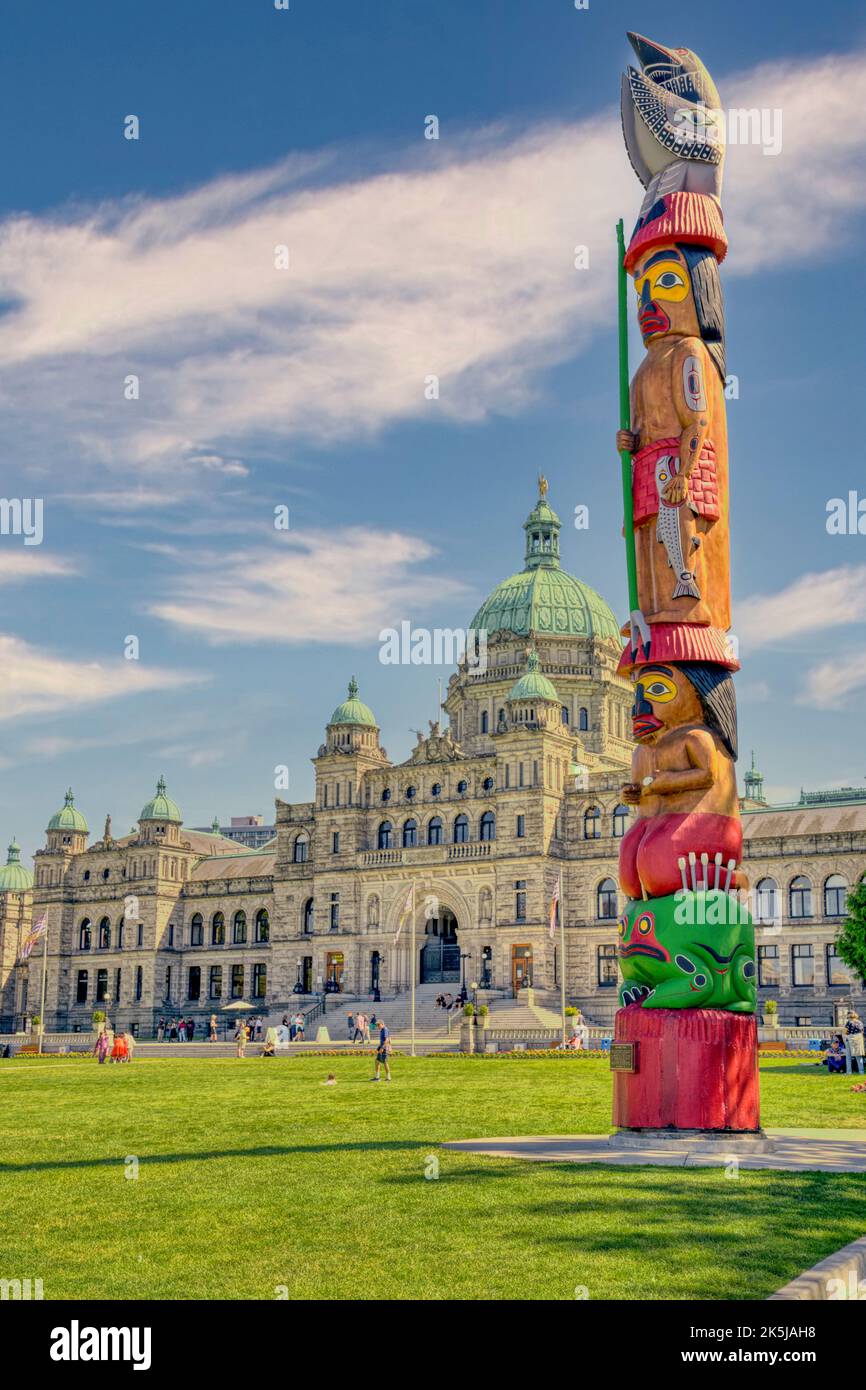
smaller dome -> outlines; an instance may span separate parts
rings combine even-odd
[[[507,697],[508,701],[524,701],[529,700],[559,702],[559,697],[553,684],[541,671],[537,653],[534,649],[529,652],[526,672],[512,687]]]
[[[71,788],[66,791],[64,807],[52,816],[48,824],[47,830],[65,830],[88,834],[88,825],[82,813],[75,808],[73,793]]]
[[[14,839],[8,848],[8,856],[6,865],[0,868],[0,893],[13,892],[24,892],[32,888],[34,883],[34,874],[20,862],[20,847]]]
[[[362,725],[376,727],[376,721],[371,709],[358,698],[359,687],[353,676],[348,687],[348,698],[335,709],[329,721],[329,725]]]
[[[155,797],[143,807],[139,817],[139,821],[164,821],[182,824],[182,816],[179,808],[176,803],[167,795],[165,779],[161,776],[157,784]]]

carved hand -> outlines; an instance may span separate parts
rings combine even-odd
[[[633,454],[638,448],[639,442],[636,434],[628,430],[619,429],[616,435],[616,447],[618,452],[626,451]]]
[[[621,794],[624,802],[630,805],[637,805],[640,801],[643,789],[638,783],[628,783],[621,786]]]
[[[681,473],[676,475],[667,483],[662,492],[662,496],[666,502],[673,506],[679,505],[688,499],[688,478]]]

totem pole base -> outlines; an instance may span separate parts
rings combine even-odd
[[[650,1010],[636,1004],[617,1011],[611,1063],[614,1074],[613,1123],[622,1130],[675,1132],[739,1134],[763,1137],[760,1125],[756,1016],[714,1009]]]

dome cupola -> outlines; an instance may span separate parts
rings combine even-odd
[[[20,862],[20,847],[14,839],[8,848],[8,855],[6,865],[0,868],[0,894],[7,893],[20,893],[28,891],[33,887],[34,879],[33,873]]]

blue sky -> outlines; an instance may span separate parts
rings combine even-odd
[[[730,403],[733,587],[744,668],[739,678],[741,747],[755,747],[771,793],[786,798],[803,786],[863,785],[858,712],[866,685],[866,537],[827,535],[826,501],[865,486],[859,418],[864,364],[860,248],[865,197],[864,18],[855,4],[761,8],[740,1],[690,16],[660,0],[648,20],[632,6],[595,0],[582,12],[567,1],[292,0],[287,13],[262,0],[71,6],[51,0],[4,16],[0,126],[6,133],[0,197],[0,440],[4,496],[45,498],[45,540],[36,548],[0,535],[0,839],[16,834],[29,855],[70,782],[96,833],[110,810],[116,833],[128,828],[162,772],[190,824],[272,809],[274,764],[289,764],[292,800],[311,795],[311,758],[353,672],[395,761],[407,756],[414,727],[435,714],[437,669],[381,666],[377,632],[388,625],[465,626],[492,585],[522,564],[522,525],[542,469],[563,522],[563,564],[625,609],[617,478],[613,220],[634,218],[641,196],[621,143],[616,106],[629,26],[700,53],[730,104],[782,110],[782,152],[729,149],[723,203],[732,247],[724,268],[729,358],[741,394]],[[290,506],[289,536],[275,534],[270,517],[278,504]],[[590,506],[589,531],[569,525],[577,503]],[[590,247],[589,270],[572,269],[574,245]],[[424,377],[440,376],[440,400],[424,400]],[[126,115],[140,117],[140,140],[122,138]],[[124,638],[139,638],[140,661],[123,661]],[[140,399],[124,400],[124,378],[139,376]],[[427,115],[439,117],[440,140],[422,138]],[[289,247],[289,270],[274,269],[275,245]]]

